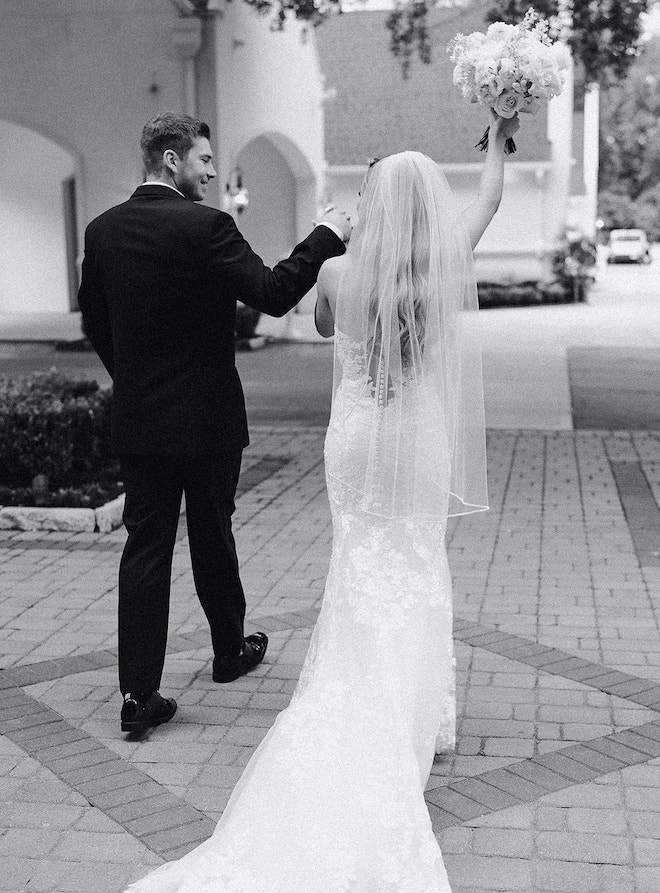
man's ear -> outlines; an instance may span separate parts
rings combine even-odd
[[[168,171],[173,173],[177,172],[180,161],[178,154],[172,149],[166,149],[163,154],[163,167]]]

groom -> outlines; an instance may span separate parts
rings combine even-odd
[[[87,228],[79,301],[85,332],[113,379],[112,446],[119,458],[125,493],[124,521],[128,534],[119,569],[119,681],[122,694],[121,729],[133,733],[170,720],[177,702],[158,693],[165,658],[172,560],[182,495],[186,496],[186,516],[194,584],[211,629],[214,682],[230,682],[252,669],[263,659],[269,639],[263,632],[244,637],[245,603],[231,525],[242,451],[249,442],[243,393],[234,361],[234,333],[236,300],[272,316],[282,316],[297,304],[315,282],[323,261],[343,253],[352,228],[343,213],[328,213],[288,257],[269,270],[241,236],[229,214],[199,204],[215,175],[207,125],[184,114],[164,113],[145,125],[140,144],[147,179],[127,201],[94,219]]]

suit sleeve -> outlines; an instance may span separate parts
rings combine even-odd
[[[211,275],[220,283],[228,283],[236,299],[253,308],[272,316],[281,317],[294,307],[315,284],[320,268],[327,259],[344,253],[345,247],[341,239],[326,226],[318,226],[300,243],[295,247],[288,258],[279,262],[273,269],[267,267],[242,236],[230,215],[221,213],[213,220],[210,249]]]
[[[82,316],[84,332],[110,375],[114,375],[114,352],[112,334],[107,301],[103,286],[97,259],[93,246],[93,239],[88,228],[85,234],[85,248],[82,269],[81,283],[78,295],[78,301]]]

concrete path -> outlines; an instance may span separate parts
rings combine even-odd
[[[660,466],[660,435],[643,433],[496,431],[489,436],[491,512],[453,522],[448,537],[455,592],[459,724],[457,754],[436,760],[426,795],[455,893],[490,891],[537,893],[656,893],[660,888]],[[115,659],[116,571],[124,535],[0,533],[0,640],[5,670],[0,675],[0,889],[18,893],[117,893],[151,866],[182,853],[210,834],[247,759],[293,691],[320,601],[329,555],[331,530],[322,469],[322,428],[256,428],[246,459],[236,517],[237,540],[249,602],[249,630],[267,629],[272,641],[266,661],[254,674],[222,687],[210,681],[210,649],[205,621],[194,594],[184,527],[176,547],[169,653],[162,688],[180,700],[176,719],[139,742],[119,733]]]
[[[584,352],[598,348],[600,353],[589,366],[597,385],[599,376],[604,391],[619,379],[617,373],[622,351],[636,352],[660,347],[660,252],[656,252],[653,265],[640,267],[628,265],[607,267],[601,257],[596,283],[587,303],[529,308],[499,309],[480,314],[483,343],[484,382],[487,426],[495,428],[530,428],[542,430],[568,430],[574,427],[569,361],[571,350]],[[614,415],[610,426],[607,411],[608,396],[606,392],[599,397],[603,405],[598,427],[618,427],[621,413],[615,396],[613,400]],[[635,398],[635,387],[627,387],[622,403]],[[652,386],[660,401],[660,381]],[[637,399],[646,399],[641,393]]]

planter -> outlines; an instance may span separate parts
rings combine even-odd
[[[59,531],[107,533],[121,526],[124,501],[124,494],[95,509],[81,508],[60,508],[29,506],[10,506],[0,507],[0,529],[5,530],[14,529],[28,531]]]
[[[105,534],[121,526],[125,495],[121,495],[96,509],[80,508],[64,508],[21,506],[0,506],[0,530],[89,532]],[[185,496],[181,505],[180,513],[185,512]]]

